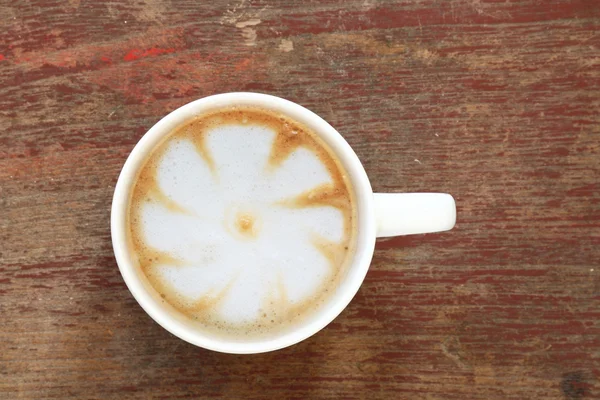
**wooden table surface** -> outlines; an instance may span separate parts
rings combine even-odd
[[[0,399],[218,398],[241,399],[572,399],[600,398],[600,2],[593,0],[358,0],[292,1],[225,0],[216,2],[141,0],[120,2],[3,0],[0,7]],[[348,308],[322,332],[291,348],[260,355],[227,355],[199,349],[171,335],[147,316],[128,291],[116,265],[110,241],[109,212],[114,185],[127,155],[146,130],[171,110],[202,96],[229,91],[259,91],[287,98],[314,110],[340,131],[362,159],[376,192],[442,191],[456,196],[459,221],[452,232],[381,240],[364,284]]]

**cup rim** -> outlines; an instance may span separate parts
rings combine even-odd
[[[111,234],[113,248],[118,267],[128,288],[138,303],[151,318],[172,334],[190,343],[203,348],[224,353],[245,354],[268,352],[290,346],[304,340],[317,333],[337,317],[347,306],[358,291],[366,275],[374,252],[376,233],[373,199],[373,192],[365,170],[355,152],[337,130],[315,113],[300,105],[285,99],[267,94],[246,92],[231,92],[204,97],[186,104],[169,113],[148,130],[137,143],[125,161],[116,184],[111,207]],[[144,286],[133,266],[127,251],[126,229],[125,224],[130,192],[136,173],[151,150],[170,132],[182,123],[196,115],[215,109],[234,105],[249,105],[281,112],[313,129],[330,147],[341,162],[349,176],[354,189],[358,220],[357,233],[357,246],[354,259],[348,269],[346,289],[334,301],[333,297],[325,304],[320,318],[309,323],[299,325],[297,329],[274,338],[266,338],[259,341],[245,342],[225,339],[214,339],[188,326],[158,306],[155,299]]]

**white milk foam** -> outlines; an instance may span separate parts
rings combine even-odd
[[[153,266],[153,274],[170,284],[184,306],[192,306],[198,299],[223,295],[222,300],[215,304],[215,314],[226,323],[245,323],[254,321],[262,315],[268,298],[286,298],[290,305],[315,297],[317,288],[331,278],[332,263],[314,244],[315,236],[338,243],[344,239],[344,214],[333,206],[290,207],[281,203],[320,185],[333,182],[328,169],[315,153],[300,146],[278,166],[269,167],[268,160],[276,133],[264,125],[219,125],[206,133],[205,146],[214,163],[213,169],[188,138],[170,138],[157,169],[157,183],[166,196],[186,211],[182,212],[173,211],[159,202],[144,202],[140,210],[141,230],[148,246],[183,261],[179,266],[163,262]],[[237,224],[240,216],[250,216],[253,234],[244,234]]]

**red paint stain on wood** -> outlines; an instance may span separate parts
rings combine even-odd
[[[39,68],[45,66],[52,66],[62,68],[73,68],[78,67],[88,69],[97,69],[95,65],[99,60],[107,64],[111,64],[112,60],[118,60],[133,61],[134,59],[158,55],[167,52],[171,53],[184,47],[184,32],[182,28],[156,30],[152,29],[115,44],[99,45],[83,45],[58,51],[49,51],[43,50],[14,54],[14,62],[18,64],[26,64],[30,68]],[[150,37],[152,43],[148,42]]]
[[[2,54],[0,54],[0,61],[3,61],[5,58],[6,57]]]
[[[167,54],[175,52],[175,48],[165,48],[153,47],[146,50],[134,49],[130,50],[123,58],[124,61],[132,61],[140,59],[140,58],[153,57],[164,54]]]

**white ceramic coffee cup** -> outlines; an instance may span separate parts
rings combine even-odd
[[[226,93],[203,98],[182,106],[159,121],[142,137],[126,161],[116,184],[111,211],[111,230],[114,252],[121,273],[130,291],[141,306],[154,320],[171,333],[188,342],[207,349],[230,353],[257,353],[275,350],[295,344],[317,333],[341,313],[355,295],[362,283],[368,270],[374,251],[376,237],[394,236],[450,230],[455,225],[456,212],[454,199],[449,194],[433,193],[403,193],[385,194],[373,193],[368,177],[356,154],[340,134],[322,118],[302,106],[275,96],[255,93]],[[324,306],[293,329],[266,339],[243,340],[220,339],[207,335],[168,310],[149,291],[138,274],[127,249],[126,218],[128,202],[136,173],[152,149],[172,130],[193,117],[212,110],[235,105],[254,106],[280,112],[312,129],[329,145],[343,165],[352,183],[357,204],[357,244],[354,259],[336,290]]]

